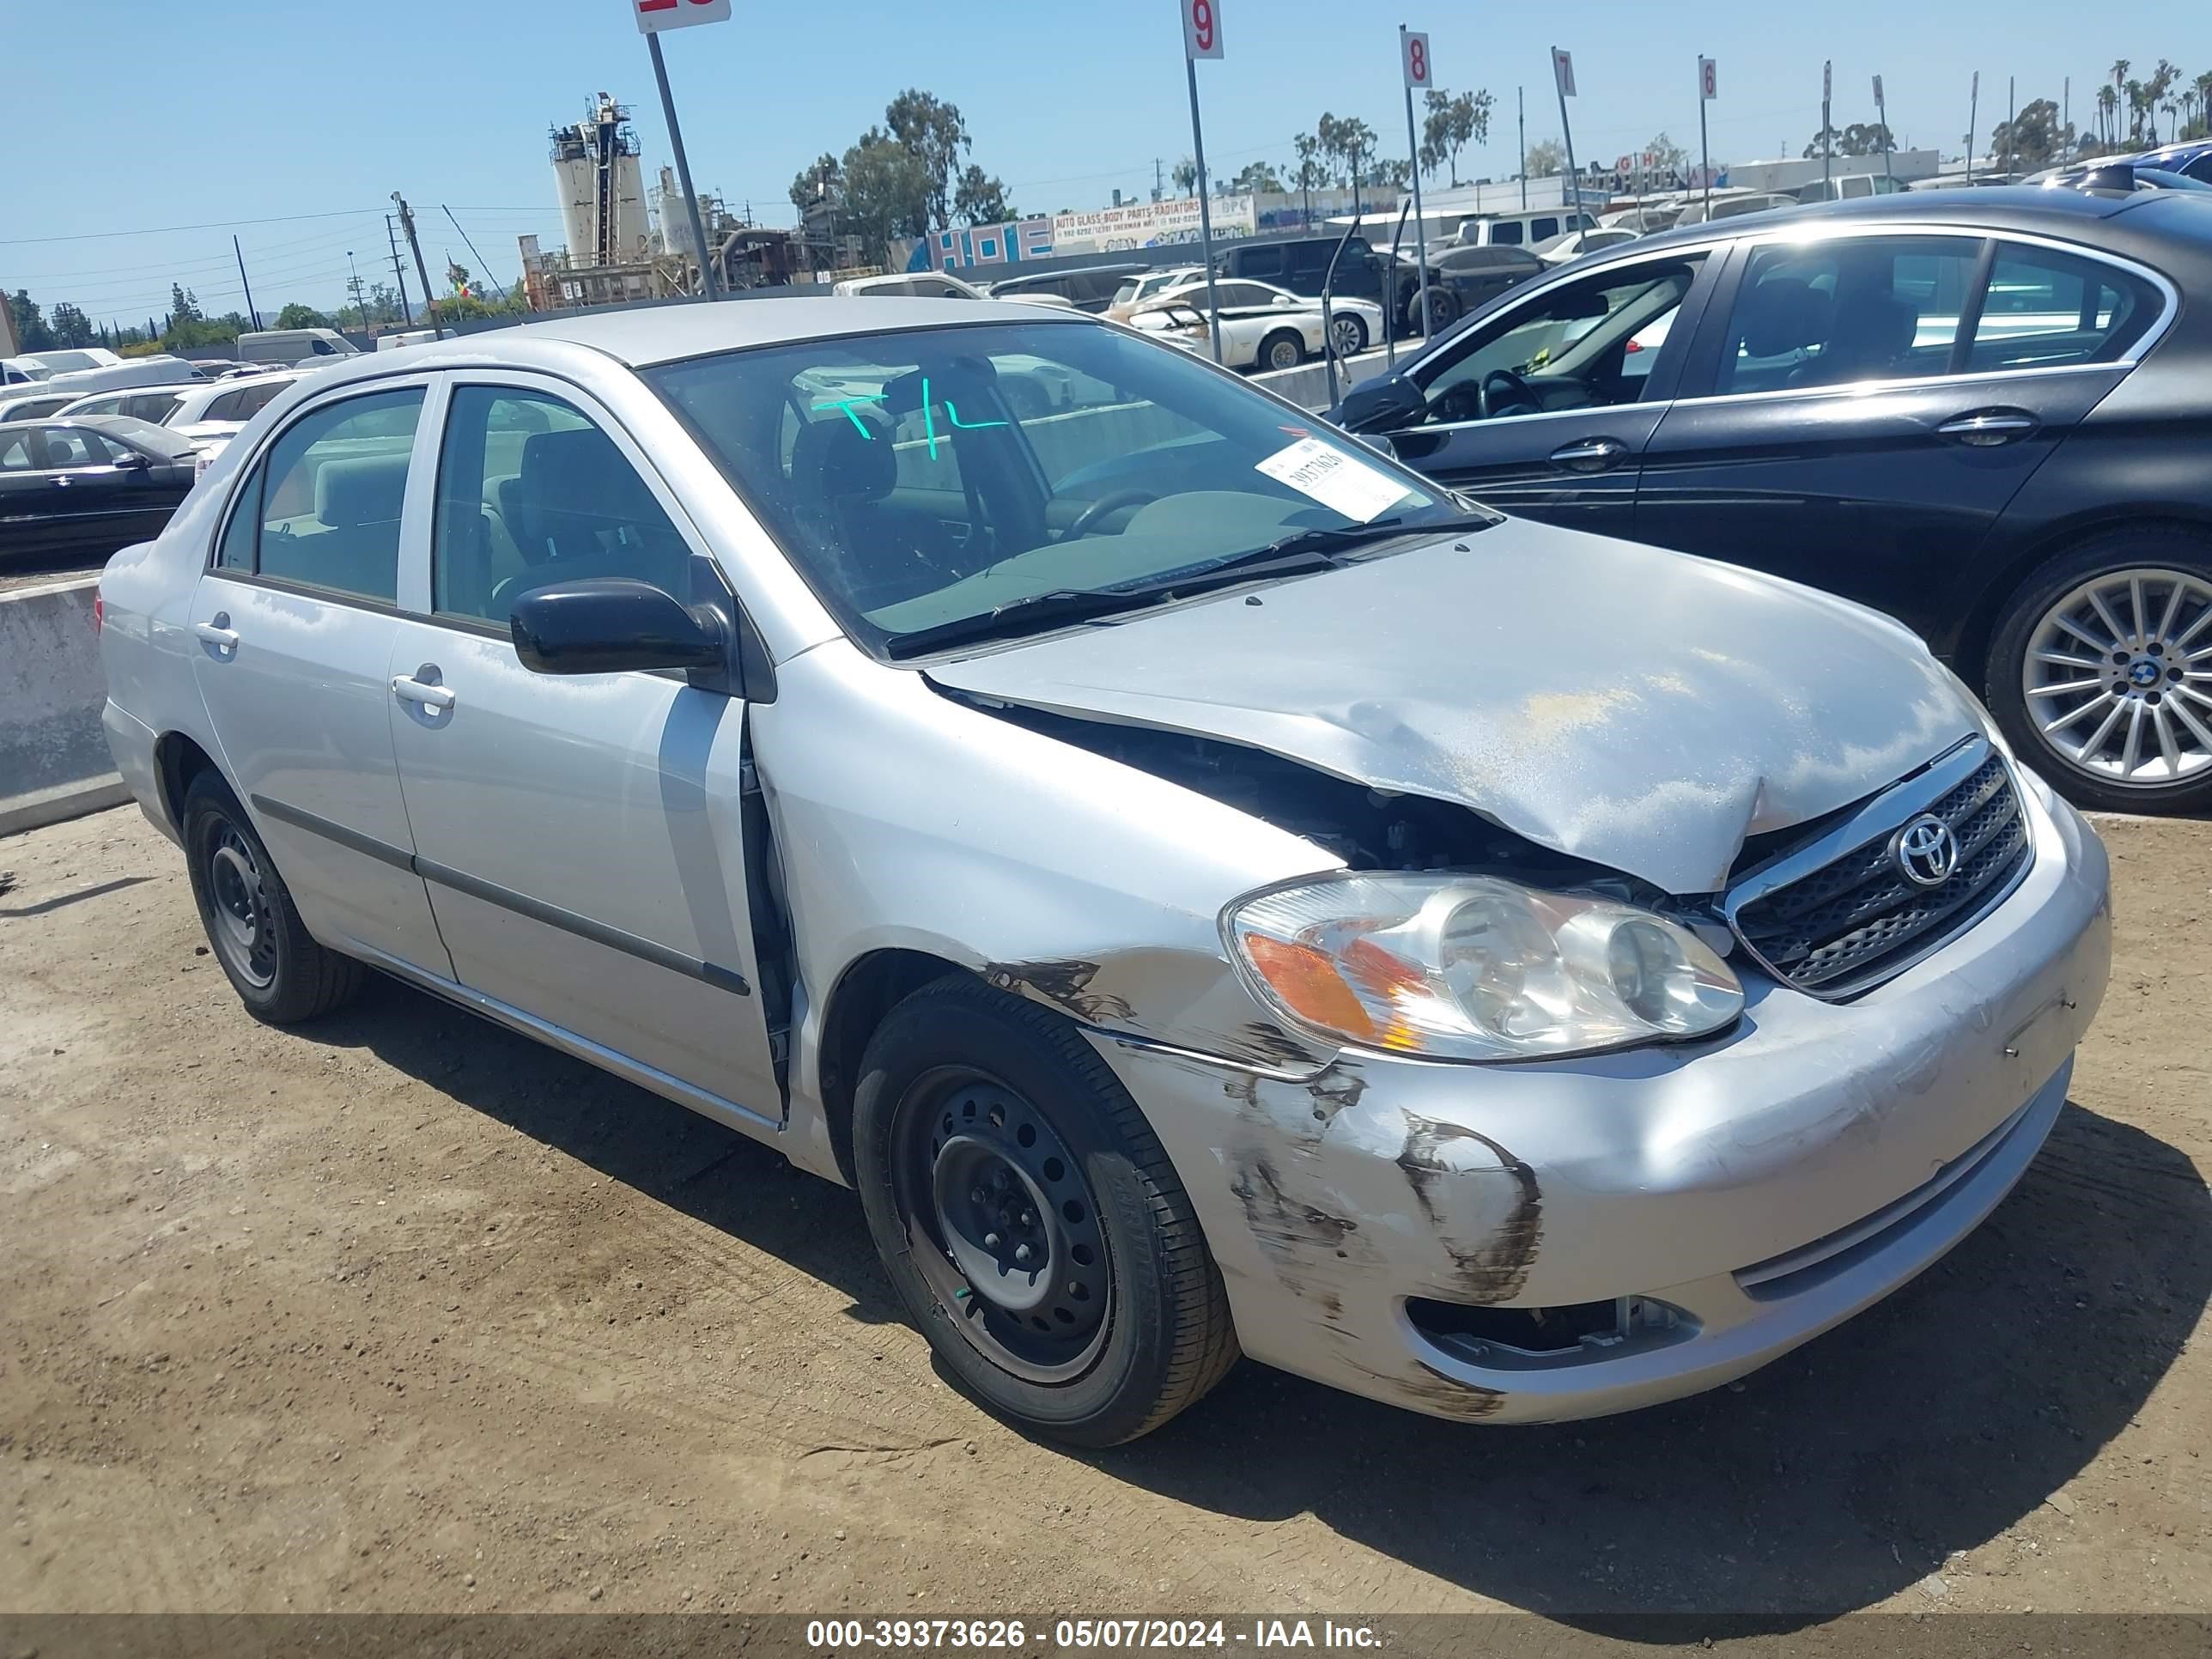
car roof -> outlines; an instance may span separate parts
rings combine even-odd
[[[635,368],[750,347],[997,321],[1065,325],[1093,323],[1085,313],[1015,304],[909,296],[879,297],[823,295],[683,302],[568,316],[413,345],[403,357],[368,353],[328,363],[316,371],[319,385],[355,374],[416,373],[452,359],[477,362],[511,356],[519,364],[532,361],[538,346],[563,343],[592,349]]]

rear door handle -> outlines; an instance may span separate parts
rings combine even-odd
[[[1628,447],[1619,440],[1609,438],[1596,438],[1570,444],[1553,452],[1549,458],[1552,463],[1577,471],[1596,472],[1607,470],[1620,464],[1628,454]]]
[[[403,675],[392,678],[390,688],[397,697],[440,712],[451,708],[456,701],[455,695],[451,690],[437,684],[428,684],[413,677]]]
[[[192,631],[200,641],[224,652],[234,652],[240,642],[240,635],[228,626],[228,613],[219,612],[210,621],[192,624]]]
[[[1974,411],[1955,416],[1936,428],[1937,434],[1970,447],[1995,447],[2011,442],[2036,430],[2039,424],[2036,418],[2023,411],[2001,409]]]

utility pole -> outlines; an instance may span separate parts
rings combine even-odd
[[[1518,141],[1521,207],[1525,210],[1528,206],[1528,185],[1526,163],[1525,121],[1525,87],[1516,86],[1516,123]]]
[[[440,337],[443,337],[443,325],[421,250],[411,210],[402,196],[395,191],[392,194],[402,229],[409,244],[425,297],[425,306],[434,330]]]
[[[467,233],[459,223],[449,206],[440,205],[477,262],[486,281],[489,282],[503,302],[505,296],[503,287],[489,276],[488,263],[476,248]],[[750,216],[748,204],[748,221]]]
[[[404,269],[398,249],[395,232],[391,215],[386,214],[388,243],[402,310],[404,325],[411,327],[412,316],[405,287]]]
[[[2013,169],[2013,158],[2015,148],[2016,105],[2016,77],[2008,76],[2008,120],[2006,129],[2005,171],[2006,180],[2009,182]]]
[[[2070,76],[2063,80],[2061,140],[2070,149]]]
[[[359,313],[361,330],[366,334],[368,331],[368,323],[362,282],[359,276],[353,251],[348,249],[347,255],[351,273],[350,286]]]
[[[1155,183],[1152,188],[1151,199],[1155,203],[1161,201],[1164,191],[1163,170],[1163,158],[1155,157]]]
[[[1825,60],[1824,64],[1822,108],[1822,128],[1824,200],[1833,199],[1832,171],[1832,60]]]
[[[238,237],[234,234],[234,248],[239,268],[243,289],[254,330],[258,332],[261,328],[261,321],[253,301],[242,258],[242,252]]]
[[[1966,183],[1971,185],[1973,179],[1973,164],[1978,140],[1976,135],[1978,95],[1978,70],[1972,73],[1970,96],[1970,120],[1966,140]]]

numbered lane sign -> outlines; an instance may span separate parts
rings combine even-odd
[[[1702,57],[1699,60],[1699,71],[1702,100],[1710,100],[1717,99],[1717,59]]]
[[[1825,103],[1832,98],[1832,60],[1824,61],[1823,88],[1823,99]]]
[[[1221,59],[1224,56],[1220,23],[1220,0],[1178,0],[1182,16],[1187,59]]]
[[[1571,52],[1553,47],[1552,53],[1556,87],[1561,97],[1573,97],[1577,95],[1573,67]]]
[[[731,20],[732,0],[627,0],[633,9],[640,32],[649,34],[674,28]]]
[[[1425,33],[1408,33],[1401,30],[1405,86],[1410,90],[1419,92],[1428,90],[1432,85],[1431,64],[1428,34]]]
[[[1883,92],[1882,77],[1879,73],[1872,76],[1872,87],[1874,100],[1878,106],[1883,103]]]

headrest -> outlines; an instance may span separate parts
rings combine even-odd
[[[395,522],[401,518],[410,457],[405,453],[331,460],[323,463],[316,476],[315,513],[318,520],[328,526],[360,526]]]
[[[649,525],[666,516],[634,467],[605,434],[595,428],[586,427],[533,433],[524,441],[519,474],[510,499],[526,512],[567,514],[604,522]]]
[[[799,430],[793,451],[792,476],[794,489],[802,495],[834,501],[845,499],[878,500],[889,495],[896,481],[896,463],[890,426],[862,414],[850,418],[842,410],[836,419],[816,420]]]
[[[1771,358],[1827,340],[1832,305],[1828,295],[1797,276],[1773,276],[1760,283],[1745,300],[1741,331],[1745,354],[1756,358]]]
[[[1835,347],[1862,365],[1887,366],[1909,352],[1915,340],[1919,316],[1917,307],[1885,289],[1867,289],[1845,295],[1838,301],[1835,310],[1833,340]]]

